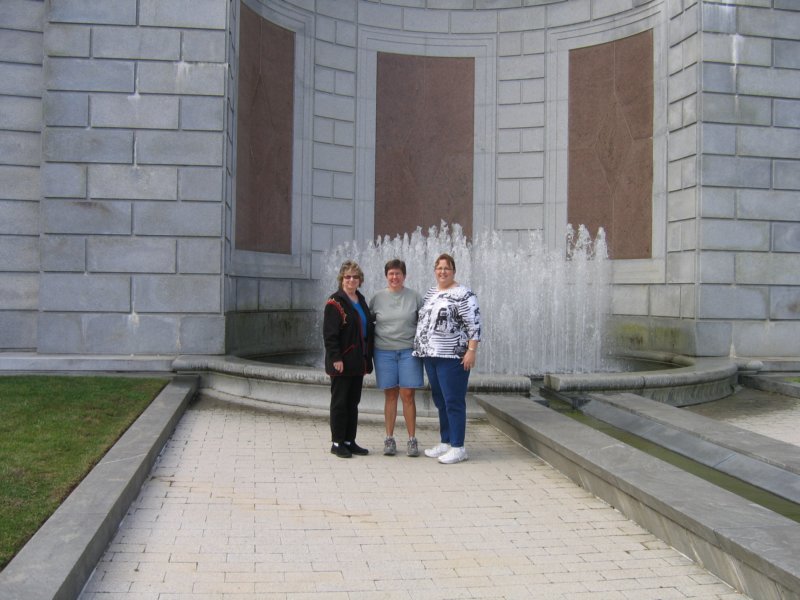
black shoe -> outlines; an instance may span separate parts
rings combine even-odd
[[[352,454],[351,450],[343,443],[337,444],[332,444],[330,452],[338,457],[343,458],[351,458]]]
[[[369,450],[359,446],[354,440],[350,442],[345,442],[345,444],[349,449],[352,454],[359,455],[369,455]]]

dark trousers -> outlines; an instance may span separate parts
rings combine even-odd
[[[331,378],[331,389],[330,422],[332,440],[335,444],[347,441],[355,441],[357,432],[358,408],[361,396],[363,381],[363,376],[337,376]]]

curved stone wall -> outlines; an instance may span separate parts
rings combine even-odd
[[[800,357],[800,214],[797,209],[800,112],[800,7],[792,0],[729,3],[628,0],[242,0],[259,16],[295,34],[290,253],[236,250],[236,185],[240,0],[123,0],[113,3],[14,1],[0,3],[3,42],[0,46],[0,181],[4,182],[0,206],[0,349],[83,355],[219,354],[239,348],[292,349],[305,343],[294,334],[260,326],[288,313],[295,320],[317,305],[316,277],[322,252],[350,238],[369,240],[375,232],[377,65],[378,53],[474,60],[472,192],[472,229],[493,228],[512,242],[529,229],[542,229],[551,246],[558,247],[569,212],[569,61],[571,52],[651,32],[653,53],[652,224],[650,257],[615,260],[614,312],[621,346],[712,356]]]

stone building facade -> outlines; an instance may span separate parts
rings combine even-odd
[[[371,240],[375,232],[377,77],[380,54],[469,59],[474,63],[471,227],[498,230],[510,242],[529,229],[542,229],[551,246],[559,246],[576,184],[570,178],[570,65],[582,48],[602,47],[646,33],[650,53],[642,57],[652,78],[652,138],[645,227],[629,227],[616,235],[643,236],[645,255],[614,260],[613,320],[618,341],[627,347],[705,356],[731,356],[796,361],[800,348],[800,7],[796,0],[53,0],[4,0],[0,4],[0,351],[34,356],[133,357],[265,352],[300,349],[306,342],[322,253],[347,239]],[[236,246],[238,131],[249,126],[238,118],[241,25],[251,14],[292,34],[291,240],[286,252],[259,252]],[[642,70],[635,54],[617,81],[624,83]],[[613,129],[604,148],[619,148]]]

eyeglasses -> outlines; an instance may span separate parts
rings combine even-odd
[[[449,267],[437,267],[436,266],[435,271],[440,272],[445,272],[452,271],[453,269]]]
[[[344,275],[343,278],[344,279],[348,280],[353,279],[359,279],[360,281],[360,276],[358,275]]]

